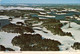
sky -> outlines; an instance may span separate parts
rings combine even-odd
[[[53,4],[80,4],[80,0],[1,0],[0,3],[31,3],[44,4],[48,4],[46,3]]]

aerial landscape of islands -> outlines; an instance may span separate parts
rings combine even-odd
[[[18,5],[12,4],[14,5],[1,5],[0,8],[0,51],[75,51],[80,50],[80,5],[62,4],[34,4],[30,5],[32,4],[22,5]]]

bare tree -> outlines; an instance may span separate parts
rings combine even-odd
[[[69,27],[67,28],[71,28],[71,21],[72,17],[66,17],[66,18],[69,22]]]

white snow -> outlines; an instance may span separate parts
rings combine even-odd
[[[50,13],[52,12],[48,12],[46,13]]]
[[[72,28],[68,28],[69,24],[66,25],[61,28],[63,31],[67,32],[71,32],[72,36],[73,34],[74,42],[79,42],[80,44],[80,25],[76,23],[72,22],[70,23],[72,24],[70,24]],[[67,21],[60,21],[63,22],[69,22]],[[69,49],[72,50],[74,49]],[[76,51],[78,51],[77,49]]]
[[[20,22],[25,23],[23,22],[25,21],[20,18],[14,18],[11,22],[11,23],[16,24],[18,22]]]
[[[39,13],[41,14],[45,14],[47,13],[41,12]]]
[[[8,19],[9,17],[8,16],[4,16],[0,15],[0,19]]]
[[[62,15],[67,13],[55,13],[58,15]]]
[[[0,10],[10,10],[14,9],[23,10],[45,10],[41,8],[37,8],[27,7],[12,7],[14,6],[10,7],[4,7],[0,6]]]
[[[42,24],[44,22],[40,22],[37,24],[33,24],[33,26],[37,26]]]
[[[79,18],[76,19],[79,20],[80,20],[80,16]]]
[[[71,9],[68,11],[78,11],[75,9]]]
[[[59,21],[62,23],[68,23],[70,21]]]
[[[13,33],[9,33],[0,31],[0,45],[2,45],[6,47],[6,48],[10,48],[16,50],[16,51],[20,51],[20,47],[16,46],[13,46],[13,44],[11,42],[14,37],[19,35],[21,34]]]
[[[11,20],[10,22],[14,24],[18,23],[16,22],[22,22],[23,24],[25,19],[26,21],[26,19],[17,18],[13,18],[12,22]],[[0,16],[0,19],[9,19],[9,17],[7,16]]]
[[[41,36],[48,39],[56,40],[58,41],[63,45],[60,46],[60,50],[63,51],[67,50],[65,49],[68,48],[74,43],[74,39],[71,38],[73,37],[64,36],[54,35],[49,31],[45,28],[42,29],[47,32],[49,33],[45,33],[42,31],[35,30],[35,32],[41,34],[39,35],[43,35]]]
[[[0,10],[3,10],[5,8],[2,6],[0,6]]]
[[[44,28],[41,28],[43,30],[43,31],[39,31],[39,30],[35,30],[35,32],[40,34],[40,36],[41,34],[43,38],[52,39],[50,40],[55,40],[59,41],[62,45],[59,46],[60,50],[62,51],[78,51],[73,49],[73,48],[70,47],[75,43],[73,42],[80,42],[80,35],[79,37],[80,33],[80,30],[78,30],[80,27],[80,25],[76,24],[77,23],[72,23],[72,27],[74,28],[69,29],[67,28],[68,24],[62,27],[62,30],[66,32],[71,32],[73,36],[74,37],[64,36],[54,35],[50,32],[52,31],[47,30],[44,26]],[[33,27],[38,29],[38,28],[41,29],[40,28],[41,27]],[[67,21],[60,21],[63,22],[69,22]],[[42,32],[45,31],[47,32],[49,33],[47,33]],[[66,50],[66,49],[67,49],[68,50]]]
[[[73,22],[70,23],[72,24],[70,24],[72,28],[68,28],[69,24],[68,24],[63,27],[62,28],[63,31],[67,32],[71,32],[76,42],[80,42],[80,25],[77,24]]]
[[[54,16],[47,16],[49,15],[45,16],[46,17],[56,17]]]
[[[42,37],[47,39],[56,40],[59,41],[61,44],[59,47],[61,51],[75,51],[74,49],[71,48],[71,46],[74,44],[74,42],[79,42],[80,43],[80,25],[76,24],[77,23],[71,22],[71,26],[72,28],[68,28],[69,24],[64,25],[61,29],[63,30],[64,32],[71,32],[71,34],[73,35],[73,37],[69,37],[69,36],[60,36],[60,35],[54,35],[51,33],[51,31],[47,30],[44,26],[42,29],[41,27],[33,27],[34,31],[39,34],[42,35]],[[16,36],[21,35],[16,33],[7,33],[7,32],[2,32],[2,31],[0,31],[0,45],[2,45],[5,46],[6,48],[10,48],[16,50],[16,51],[20,51],[20,47],[17,46],[13,46],[13,44],[11,43],[12,39]],[[45,10],[41,8],[32,8],[32,7],[2,7],[2,6],[0,6],[0,10],[12,10],[12,9],[19,9],[19,10]],[[15,18],[10,22],[16,24],[16,22],[23,22],[24,23],[24,20],[21,19],[21,18]],[[0,16],[0,19],[8,19],[9,17],[8,16]],[[44,16],[44,17],[55,17],[55,16],[48,16],[48,15],[39,15],[39,16]],[[33,24],[33,26],[41,25],[43,22],[41,22],[37,24]],[[60,21],[61,23],[65,23],[65,22],[68,23],[68,21]],[[70,9],[69,11],[77,11],[75,9]],[[40,12],[41,14],[46,14],[46,13]],[[35,30],[35,29],[41,29],[41,31],[40,30]],[[43,31],[49,32],[48,33],[45,33]],[[61,13],[61,14],[66,14],[66,13]],[[27,32],[24,32],[24,33],[27,33]],[[49,13],[48,11],[47,13]],[[79,21],[80,19],[78,19]],[[31,46],[33,46],[32,44]],[[66,10],[63,10],[66,11]],[[43,18],[43,19],[45,19]],[[44,30],[42,31],[42,30]],[[35,34],[33,33],[33,34]],[[72,16],[71,16],[72,17]],[[67,50],[66,50],[67,49]]]

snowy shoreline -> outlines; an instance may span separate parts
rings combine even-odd
[[[43,38],[46,38],[46,39],[56,40],[59,41],[61,44],[59,47],[60,48],[60,51],[78,51],[76,50],[71,47],[75,42],[80,42],[79,40],[79,36],[80,34],[78,32],[80,32],[78,29],[80,28],[80,25],[77,24],[73,22],[71,22],[71,26],[72,26],[72,28],[68,28],[68,24],[64,25],[61,29],[66,32],[71,32],[73,36],[73,37],[69,37],[69,36],[59,36],[59,35],[53,35],[53,33],[51,33],[51,31],[47,30],[45,27],[41,28],[41,27],[33,27],[34,30],[35,31],[35,34],[40,34]],[[15,51],[20,51],[20,47],[17,46],[13,46],[13,44],[11,43],[12,39],[16,36],[21,35],[17,33],[7,33],[7,32],[0,31],[0,37],[1,39],[0,39],[0,45],[2,45],[5,46],[6,48],[11,48],[14,49]],[[37,24],[33,24],[34,26],[41,25],[43,22],[41,22]],[[68,21],[60,21],[61,23],[65,23],[65,22],[68,23]],[[35,29],[41,29],[41,31],[38,30],[35,30]],[[43,31],[49,32],[48,33],[45,33]],[[76,36],[77,33],[78,35]],[[76,25],[76,26],[73,26]],[[42,31],[42,30],[44,30]],[[73,38],[74,37],[74,39]],[[6,41],[7,40],[7,41]]]
[[[19,35],[21,34],[13,33],[2,32],[0,30],[0,45],[2,45],[6,47],[6,48],[10,48],[16,51],[20,51],[20,47],[16,46],[13,46],[13,44],[11,42],[14,37]]]

